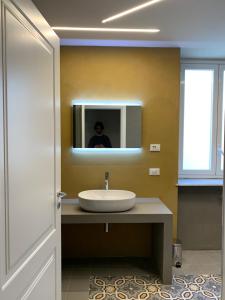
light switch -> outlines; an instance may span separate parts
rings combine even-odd
[[[160,168],[150,168],[149,171],[149,175],[152,176],[159,176],[160,174]]]
[[[150,151],[153,152],[160,152],[160,146],[162,145],[158,144],[150,144]]]

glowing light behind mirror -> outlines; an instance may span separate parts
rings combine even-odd
[[[137,99],[125,100],[114,99],[109,100],[97,99],[75,99],[72,101],[72,105],[94,105],[98,106],[98,105],[119,106],[143,106],[143,102],[142,101]],[[118,155],[125,154],[138,154],[142,153],[143,149],[141,148],[72,148],[73,153],[80,154],[97,154],[101,155],[118,154]]]
[[[118,106],[142,106],[143,104],[141,100],[135,100],[137,99],[129,100],[121,100],[117,99],[113,100],[114,99],[109,100],[97,99],[74,99],[72,102],[73,105],[101,105]]]
[[[73,153],[80,154],[97,154],[102,155],[107,154],[105,155],[113,154],[117,154],[119,155],[124,154],[128,155],[127,154],[133,155],[134,154],[139,154],[143,152],[143,149],[141,148],[72,148]]]

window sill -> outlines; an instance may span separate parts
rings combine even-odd
[[[179,179],[177,185],[178,186],[184,187],[187,186],[187,187],[190,186],[221,186],[222,188],[223,184],[223,179]]]

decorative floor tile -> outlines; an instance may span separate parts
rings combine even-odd
[[[208,300],[212,299],[219,300],[221,299],[221,276],[217,275],[206,275],[174,275],[172,285],[163,285],[157,277],[153,275],[145,276],[132,276],[104,277],[94,276],[90,278],[89,300],[158,300],[162,299],[169,300]]]

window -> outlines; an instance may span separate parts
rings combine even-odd
[[[225,93],[225,65],[213,64],[182,64],[181,73],[181,93],[180,126],[180,145],[179,176],[182,178],[213,178],[222,177],[223,170],[224,132]]]

